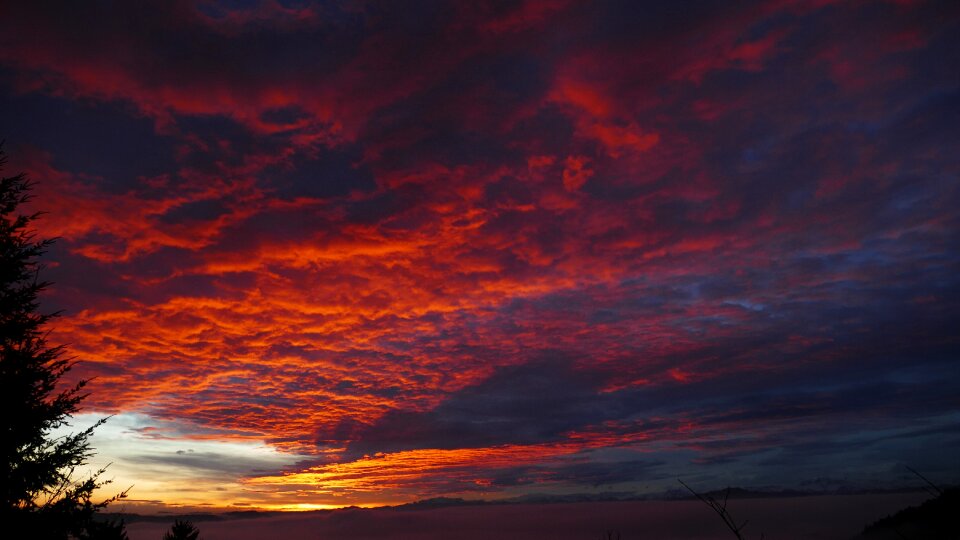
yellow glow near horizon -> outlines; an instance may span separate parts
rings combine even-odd
[[[301,503],[275,499],[276,494],[258,491],[242,484],[238,479],[260,472],[285,470],[307,456],[284,453],[262,442],[212,439],[207,435],[190,431],[197,428],[188,424],[166,422],[142,414],[125,413],[112,416],[104,425],[97,428],[90,440],[94,454],[84,468],[76,470],[77,478],[105,467],[106,471],[99,479],[112,482],[98,490],[96,497],[105,499],[132,486],[128,499],[116,504],[122,507],[151,510],[170,507],[210,510],[226,510],[298,507]],[[51,435],[58,436],[80,431],[108,414],[84,413],[73,418],[71,427],[59,429]],[[339,505],[316,503],[317,508],[335,508]]]

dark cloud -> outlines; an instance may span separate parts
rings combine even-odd
[[[373,426],[359,434],[359,440],[350,446],[350,451],[357,455],[421,448],[449,448],[480,447],[501,444],[528,444],[554,440],[567,431],[603,418],[620,416],[609,399],[602,397],[597,390],[598,375],[588,371],[577,371],[570,361],[558,359],[502,368],[479,384],[457,392],[431,411],[424,413],[390,411]]]
[[[285,198],[306,197],[326,198],[348,195],[352,192],[372,192],[376,186],[370,170],[362,164],[362,157],[356,149],[345,148],[334,150],[323,150],[311,155],[296,155],[283,163],[266,169],[263,173],[264,177],[269,178],[271,188],[277,195]]]
[[[559,483],[596,488],[605,487],[616,484],[633,484],[640,481],[665,478],[671,475],[662,470],[663,462],[652,460],[642,460],[634,459],[608,462],[590,461],[566,464],[562,463],[554,466],[532,466],[502,469],[497,471],[491,479],[493,485],[501,487],[542,484],[546,482]]]
[[[97,177],[98,188],[110,191],[123,191],[138,183],[140,178],[148,178],[167,173],[174,155],[175,142],[172,138],[155,133],[152,121],[135,113],[130,107],[118,103],[78,102],[37,94],[19,95],[2,94],[0,98],[0,110],[4,111],[3,136],[9,141],[7,151],[15,153],[22,148],[31,146],[43,149],[53,157],[53,163],[76,172]],[[0,77],[10,77],[0,71]]]

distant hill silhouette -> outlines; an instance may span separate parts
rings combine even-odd
[[[702,494],[704,496],[718,498],[740,499],[757,498],[788,497],[796,497],[822,495],[826,493],[822,492],[791,490],[763,490],[735,487],[726,489],[710,491]],[[686,496],[683,498],[694,498],[691,496]]]
[[[218,521],[238,519],[250,519],[284,515],[288,513],[281,511],[271,511],[246,510],[242,511],[233,511],[218,513],[194,513],[172,514],[146,514],[101,512],[99,515],[102,520],[116,520],[123,519],[127,524],[138,522],[168,522],[172,519],[188,520],[192,522]]]
[[[460,498],[442,497],[435,497],[395,506],[389,508],[396,510],[415,510],[439,508],[458,506],[468,506],[477,505],[496,504],[493,502],[489,502],[481,500],[472,500]]]

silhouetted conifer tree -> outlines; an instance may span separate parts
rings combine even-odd
[[[176,520],[174,524],[168,532],[163,535],[163,540],[198,540],[199,534],[199,529],[193,525],[190,521],[186,521]]]
[[[126,493],[100,503],[91,502],[92,491],[109,482],[97,481],[103,470],[80,480],[74,478],[75,470],[86,463],[92,452],[89,439],[96,425],[79,433],[53,438],[52,431],[65,426],[86,395],[82,393],[86,380],[66,389],[58,388],[59,381],[72,365],[63,348],[47,346],[45,325],[57,314],[40,314],[38,295],[50,285],[37,277],[43,267],[37,260],[53,242],[49,239],[37,240],[32,224],[39,214],[23,214],[20,206],[30,198],[31,184],[23,174],[0,178],[0,415],[2,422],[0,441],[0,521],[6,531],[17,531],[18,537],[57,540],[66,539],[121,538],[123,524],[93,522],[95,512]],[[0,170],[7,161],[0,146]]]

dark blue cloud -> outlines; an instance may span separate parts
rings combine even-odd
[[[372,192],[376,187],[372,172],[362,162],[362,156],[357,147],[320,150],[314,155],[299,154],[277,166],[266,168],[262,174],[270,180],[271,189],[279,196],[285,198],[307,197],[328,198],[348,195],[353,192]]]
[[[148,178],[170,172],[174,152],[175,140],[170,137],[156,134],[153,120],[140,116],[124,103],[82,102],[33,93],[21,95],[0,92],[0,115],[3,119],[0,136],[10,141],[7,150],[15,152],[20,148],[31,146],[50,152],[54,166],[74,172],[101,177],[98,186],[107,191],[123,192],[138,184],[141,177]],[[0,77],[8,79],[9,73],[0,72]]]

